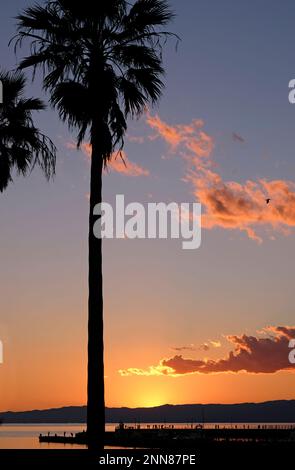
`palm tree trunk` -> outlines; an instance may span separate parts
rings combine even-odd
[[[97,449],[103,449],[104,444],[105,424],[104,370],[104,350],[103,327],[103,288],[102,265],[102,240],[95,237],[93,233],[94,220],[93,211],[95,205],[102,202],[102,182],[103,160],[99,145],[97,132],[92,133],[97,135],[92,141],[91,177],[90,182],[90,202],[89,225],[89,274],[88,329],[88,369],[87,432],[89,447]]]

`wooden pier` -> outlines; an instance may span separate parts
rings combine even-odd
[[[253,428],[243,427],[227,427],[217,426],[214,428],[205,428],[201,425],[182,428],[174,428],[171,426],[152,426],[148,428],[143,428],[139,426],[126,426],[122,424],[117,427],[115,432],[105,432],[105,446],[143,448],[169,448],[173,447],[180,448],[186,447],[187,448],[206,443],[227,443],[243,445],[249,444],[264,445],[270,445],[280,443],[287,443],[295,447],[295,425],[264,425]],[[39,442],[53,443],[76,444],[87,445],[87,432],[81,432],[74,435],[59,435],[55,434],[39,435]]]

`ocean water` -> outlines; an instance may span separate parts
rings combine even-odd
[[[85,429],[85,425],[77,424],[70,425],[66,424],[49,424],[14,425],[7,425],[9,424],[0,426],[0,449],[62,449],[66,448],[73,449],[78,448],[80,449],[87,446],[55,444],[40,443],[38,438],[40,434],[49,434],[47,433],[62,435],[65,431],[67,434],[79,432]]]
[[[52,434],[63,435],[65,431],[67,435],[74,433],[80,432],[86,429],[86,424],[30,424],[26,425],[6,424],[1,426],[0,427],[0,449],[82,449],[87,447],[82,445],[64,444],[40,443],[38,438],[40,434]],[[255,429],[259,426],[276,427],[288,427],[293,426],[295,429],[295,424],[275,423],[263,423],[259,424],[247,423],[207,423],[203,426],[206,428],[214,428],[218,425],[220,429],[225,428],[240,428],[247,427]],[[174,426],[174,428],[190,428],[195,426],[196,424],[179,423],[153,424],[152,423],[139,425],[143,428],[148,426],[151,428],[154,426],[166,426],[164,427]],[[106,431],[115,431],[116,424],[106,424]],[[126,426],[132,426],[130,423]]]

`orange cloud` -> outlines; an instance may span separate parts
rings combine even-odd
[[[195,351],[196,349],[196,348],[192,343],[191,345],[175,347],[170,348],[175,351],[184,351],[188,350],[191,351]]]
[[[151,138],[152,140],[156,138],[162,138],[171,146],[171,150],[175,151],[180,145],[182,145],[200,157],[209,157],[214,147],[213,139],[208,134],[201,130],[204,125],[203,120],[193,120],[191,124],[187,125],[181,125],[171,126],[166,123],[157,115],[153,116],[147,113],[146,122],[156,133]]]
[[[235,182],[225,182],[217,178],[212,182],[206,171],[201,169],[200,173],[204,174],[204,180],[200,181],[200,177],[195,174],[190,178],[194,188],[194,193],[197,199],[201,201],[206,210],[202,222],[204,228],[221,227],[227,229],[238,229],[246,231],[249,237],[260,242],[263,240],[256,234],[256,228],[268,226],[283,233],[287,234],[286,229],[295,226],[295,184],[290,181],[275,180],[275,181],[258,180],[257,182],[249,181],[243,184]],[[270,204],[266,204],[267,197],[271,199]]]
[[[199,349],[199,350],[208,351],[211,347],[213,348],[217,348],[221,347],[221,345],[220,341],[209,341],[204,343],[199,346],[195,346],[194,344],[176,347],[172,347],[171,349],[178,352],[185,351],[195,351]]]
[[[141,176],[149,176],[150,172],[146,169],[135,163],[129,160],[127,154],[123,151],[119,152],[114,152],[112,156],[108,165],[108,169],[125,175],[134,177]],[[91,154],[92,150],[91,144],[87,143],[82,143],[81,148],[82,152],[89,158],[91,158]],[[76,144],[73,142],[67,142],[66,147],[72,150],[76,150]]]
[[[191,184],[197,201],[202,203],[203,209],[202,224],[203,228],[211,229],[215,227],[220,227],[224,229],[238,229],[246,232],[249,237],[261,243],[262,239],[257,233],[258,228],[270,228],[285,234],[289,234],[289,229],[295,226],[295,183],[291,181],[277,180],[269,181],[262,179],[255,181],[249,180],[243,183],[232,181],[225,181],[216,170],[216,164],[212,158],[212,154],[215,146],[213,137],[202,130],[204,122],[200,120],[195,120],[189,125],[180,125],[172,126],[161,120],[158,115],[152,117],[148,112],[146,120],[149,126],[156,131],[155,138],[161,138],[169,145],[172,152],[178,151],[186,163],[187,167],[185,181]],[[266,199],[270,199],[270,203],[266,204]]]
[[[119,373],[123,376],[139,375],[144,376],[164,375],[174,377],[190,374],[200,373],[200,374],[223,373],[231,372],[236,373],[243,371],[248,373],[263,374],[274,373],[280,371],[295,371],[295,364],[289,363],[289,341],[295,337],[295,327],[282,326],[284,327],[269,327],[264,329],[264,333],[268,333],[270,336],[266,338],[255,337],[244,334],[240,336],[231,335],[226,338],[234,345],[234,350],[229,352],[228,356],[217,360],[203,359],[195,359],[185,358],[180,354],[168,359],[162,359],[157,366],[151,366],[147,369],[130,368],[125,370],[120,370]]]
[[[121,154],[114,154],[111,159],[109,165],[110,169],[119,173],[124,174],[127,176],[149,176],[150,172],[146,169],[135,163],[130,161],[128,157],[124,151],[122,151]]]

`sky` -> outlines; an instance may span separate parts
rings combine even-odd
[[[104,240],[104,261],[106,406],[154,406],[166,403],[231,403],[294,398],[295,374],[288,360],[288,341],[295,336],[293,304],[295,270],[294,255],[295,197],[295,106],[288,102],[288,83],[295,75],[294,40],[295,2],[224,0],[170,0],[177,16],[170,28],[182,38],[177,48],[173,39],[165,46],[164,59],[166,89],[159,105],[137,120],[130,122],[124,151],[127,168],[115,159],[104,177],[104,200],[113,202],[116,194],[124,194],[127,202],[202,202],[202,246],[196,250],[182,250],[179,240]],[[0,199],[0,338],[4,346],[4,362],[0,367],[0,410],[21,410],[86,404],[87,287],[87,246],[89,179],[89,148],[86,144],[79,152],[75,148],[75,138],[50,108],[36,117],[36,122],[54,141],[58,148],[56,178],[48,183],[37,169],[27,178],[17,177]],[[15,15],[32,1],[3,0],[0,21],[0,66],[11,70],[27,50],[18,51],[17,59],[7,41],[15,34]],[[27,94],[45,97],[39,79],[32,84],[28,72]]]

